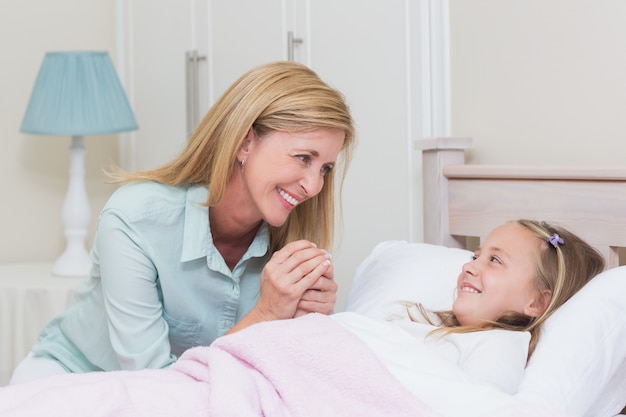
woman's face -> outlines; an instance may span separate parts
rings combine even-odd
[[[295,206],[316,195],[322,190],[325,175],[330,175],[344,142],[345,136],[344,132],[338,129],[319,129],[305,132],[293,133],[273,131],[261,138],[257,137],[251,129],[238,156],[239,160],[245,160],[242,170],[244,191],[248,194],[248,200],[259,219],[263,219],[272,226],[282,226]]]
[[[453,305],[453,312],[463,325],[480,326],[486,321],[493,321],[504,312],[513,311],[535,317],[541,314],[545,304],[535,283],[537,266],[541,241],[526,228],[516,223],[508,223],[494,229],[475,252],[473,260],[464,265],[457,281],[457,298]]]

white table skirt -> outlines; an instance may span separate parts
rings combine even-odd
[[[43,328],[52,318],[65,310],[71,299],[75,289],[86,278],[76,278],[56,277],[51,274],[52,263],[24,263],[22,264],[8,264],[0,265],[0,385],[7,385],[14,368],[28,353],[37,340],[39,334]]]

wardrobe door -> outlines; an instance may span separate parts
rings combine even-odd
[[[310,49],[309,64],[321,77],[345,93],[357,125],[358,147],[346,180],[343,196],[343,234],[337,236],[337,248],[333,259],[338,280],[351,278],[358,265],[378,242],[391,239],[410,240],[415,213],[412,203],[416,187],[413,182],[412,145],[415,134],[421,134],[419,122],[412,118],[412,112],[421,108],[420,97],[412,97],[411,84],[420,85],[420,67],[410,67],[411,47],[417,46],[409,42],[410,29],[419,34],[417,26],[411,19],[410,4],[403,0],[316,0],[309,2],[309,23],[307,41]],[[339,295],[338,308],[340,309],[349,286],[343,283]]]
[[[209,61],[211,77],[211,87],[209,93],[210,102],[214,102],[238,77],[251,68],[263,63],[287,59],[286,50],[287,34],[291,19],[289,11],[291,7],[292,1],[279,0],[211,0],[210,5],[208,27],[210,47],[210,57]]]
[[[189,134],[198,118],[192,119],[194,115],[202,115],[208,107],[207,35],[206,30],[207,0],[161,0],[157,3],[147,0],[128,0],[119,2],[118,17],[118,29],[120,53],[123,58],[126,89],[133,106],[139,126],[137,131],[127,135],[121,143],[122,165],[128,169],[146,169],[158,166],[174,157],[183,147]]]

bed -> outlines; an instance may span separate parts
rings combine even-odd
[[[515,218],[532,218],[555,222],[571,230],[594,245],[606,257],[607,269],[571,299],[547,321],[538,346],[523,374],[516,397],[578,416],[607,417],[618,415],[626,403],[626,266],[619,266],[619,248],[626,247],[626,167],[564,167],[465,165],[465,151],[471,147],[470,138],[440,138],[416,141],[416,148],[423,154],[424,243],[389,241],[378,244],[358,268],[345,309],[381,319],[400,313],[397,299],[417,299],[432,309],[445,309],[451,305],[454,282],[462,264],[472,255],[468,250],[494,227]]]
[[[502,167],[464,165],[464,152],[471,144],[470,139],[446,138],[418,142],[423,153],[425,242],[389,241],[379,242],[357,268],[344,312],[329,316],[313,314],[296,319],[262,323],[217,340],[210,346],[190,349],[169,369],[64,375],[21,386],[0,388],[0,415],[10,417],[53,414],[68,416],[137,416],[142,415],[316,417],[336,416],[401,417],[615,417],[626,404],[626,305],[626,266],[619,266],[618,247],[626,246],[626,201],[626,169]],[[389,318],[407,313],[400,300],[420,301],[430,309],[449,309],[459,269],[472,255],[467,246],[499,224],[518,217],[540,218],[560,223],[597,246],[606,257],[609,268],[594,279],[547,320],[537,348],[527,365],[525,352],[519,364],[502,363],[516,390],[508,394],[465,377],[462,373],[404,341],[405,334],[386,327]],[[362,327],[360,332],[348,332],[340,317],[360,317],[350,325]],[[388,371],[393,363],[407,371],[403,383]],[[507,353],[512,346],[497,344],[487,348]]]

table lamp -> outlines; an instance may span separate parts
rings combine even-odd
[[[85,243],[90,219],[90,209],[85,187],[84,157],[85,153],[83,135],[111,134],[137,129],[137,123],[114,67],[107,52],[89,51],[47,52],[38,74],[20,130],[22,133],[57,136],[71,136],[69,184],[62,210],[62,217],[67,244],[65,251],[55,262],[52,273],[57,276],[88,276],[91,266],[90,256],[85,247]]]

